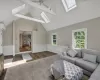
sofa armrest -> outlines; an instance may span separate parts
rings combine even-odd
[[[100,63],[97,68],[95,70],[90,77],[90,79],[88,80],[100,80]]]

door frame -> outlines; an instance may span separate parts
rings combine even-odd
[[[19,52],[19,54],[25,53],[29,53],[32,52],[33,47],[32,44],[32,31],[27,31],[29,32],[31,32],[31,50],[30,51],[26,51],[20,52],[20,38],[19,39],[18,43],[19,42],[18,48]],[[18,33],[19,37],[20,37],[20,31],[25,31],[27,30],[19,30],[19,35]]]

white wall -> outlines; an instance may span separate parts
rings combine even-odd
[[[23,31],[32,31],[32,52],[34,53],[39,52],[46,51],[47,48],[46,43],[47,43],[46,40],[46,36],[47,32],[46,31],[42,25],[42,24],[35,22],[23,19],[21,19],[14,21],[14,24],[12,24],[12,23],[8,25],[6,29],[3,33],[4,34],[3,37],[3,41],[4,39],[3,43],[3,47],[4,45],[3,50],[5,55],[13,55],[14,54],[13,50],[14,51],[15,48],[15,54],[19,53],[19,34],[20,30]],[[34,29],[36,32],[37,33],[34,33]],[[15,35],[14,32],[14,30],[15,31]],[[14,29],[15,27],[15,30]],[[16,41],[13,41],[14,40]]]
[[[38,52],[47,51],[47,39],[46,41],[47,35],[46,36],[47,33],[41,24],[37,24],[38,28],[38,31],[33,31],[32,35],[33,33],[33,38],[32,42],[33,40],[33,45],[32,52],[34,53]]]
[[[47,44],[47,51],[54,52],[54,53],[61,54],[66,47],[67,49],[67,46],[55,45],[57,46],[55,46],[51,44]]]

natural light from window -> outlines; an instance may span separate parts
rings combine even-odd
[[[67,12],[75,8],[76,6],[77,8],[76,1],[74,0],[62,0],[62,2],[66,11]]]
[[[87,29],[85,28],[83,29],[73,30],[72,33],[72,45],[74,49],[87,49]]]

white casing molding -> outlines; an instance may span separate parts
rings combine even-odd
[[[32,53],[40,52],[47,51],[47,45],[45,44],[33,44]]]
[[[13,49],[14,46],[13,45],[9,45],[7,46],[3,46],[3,52],[4,56],[13,55],[13,51],[14,47]]]

